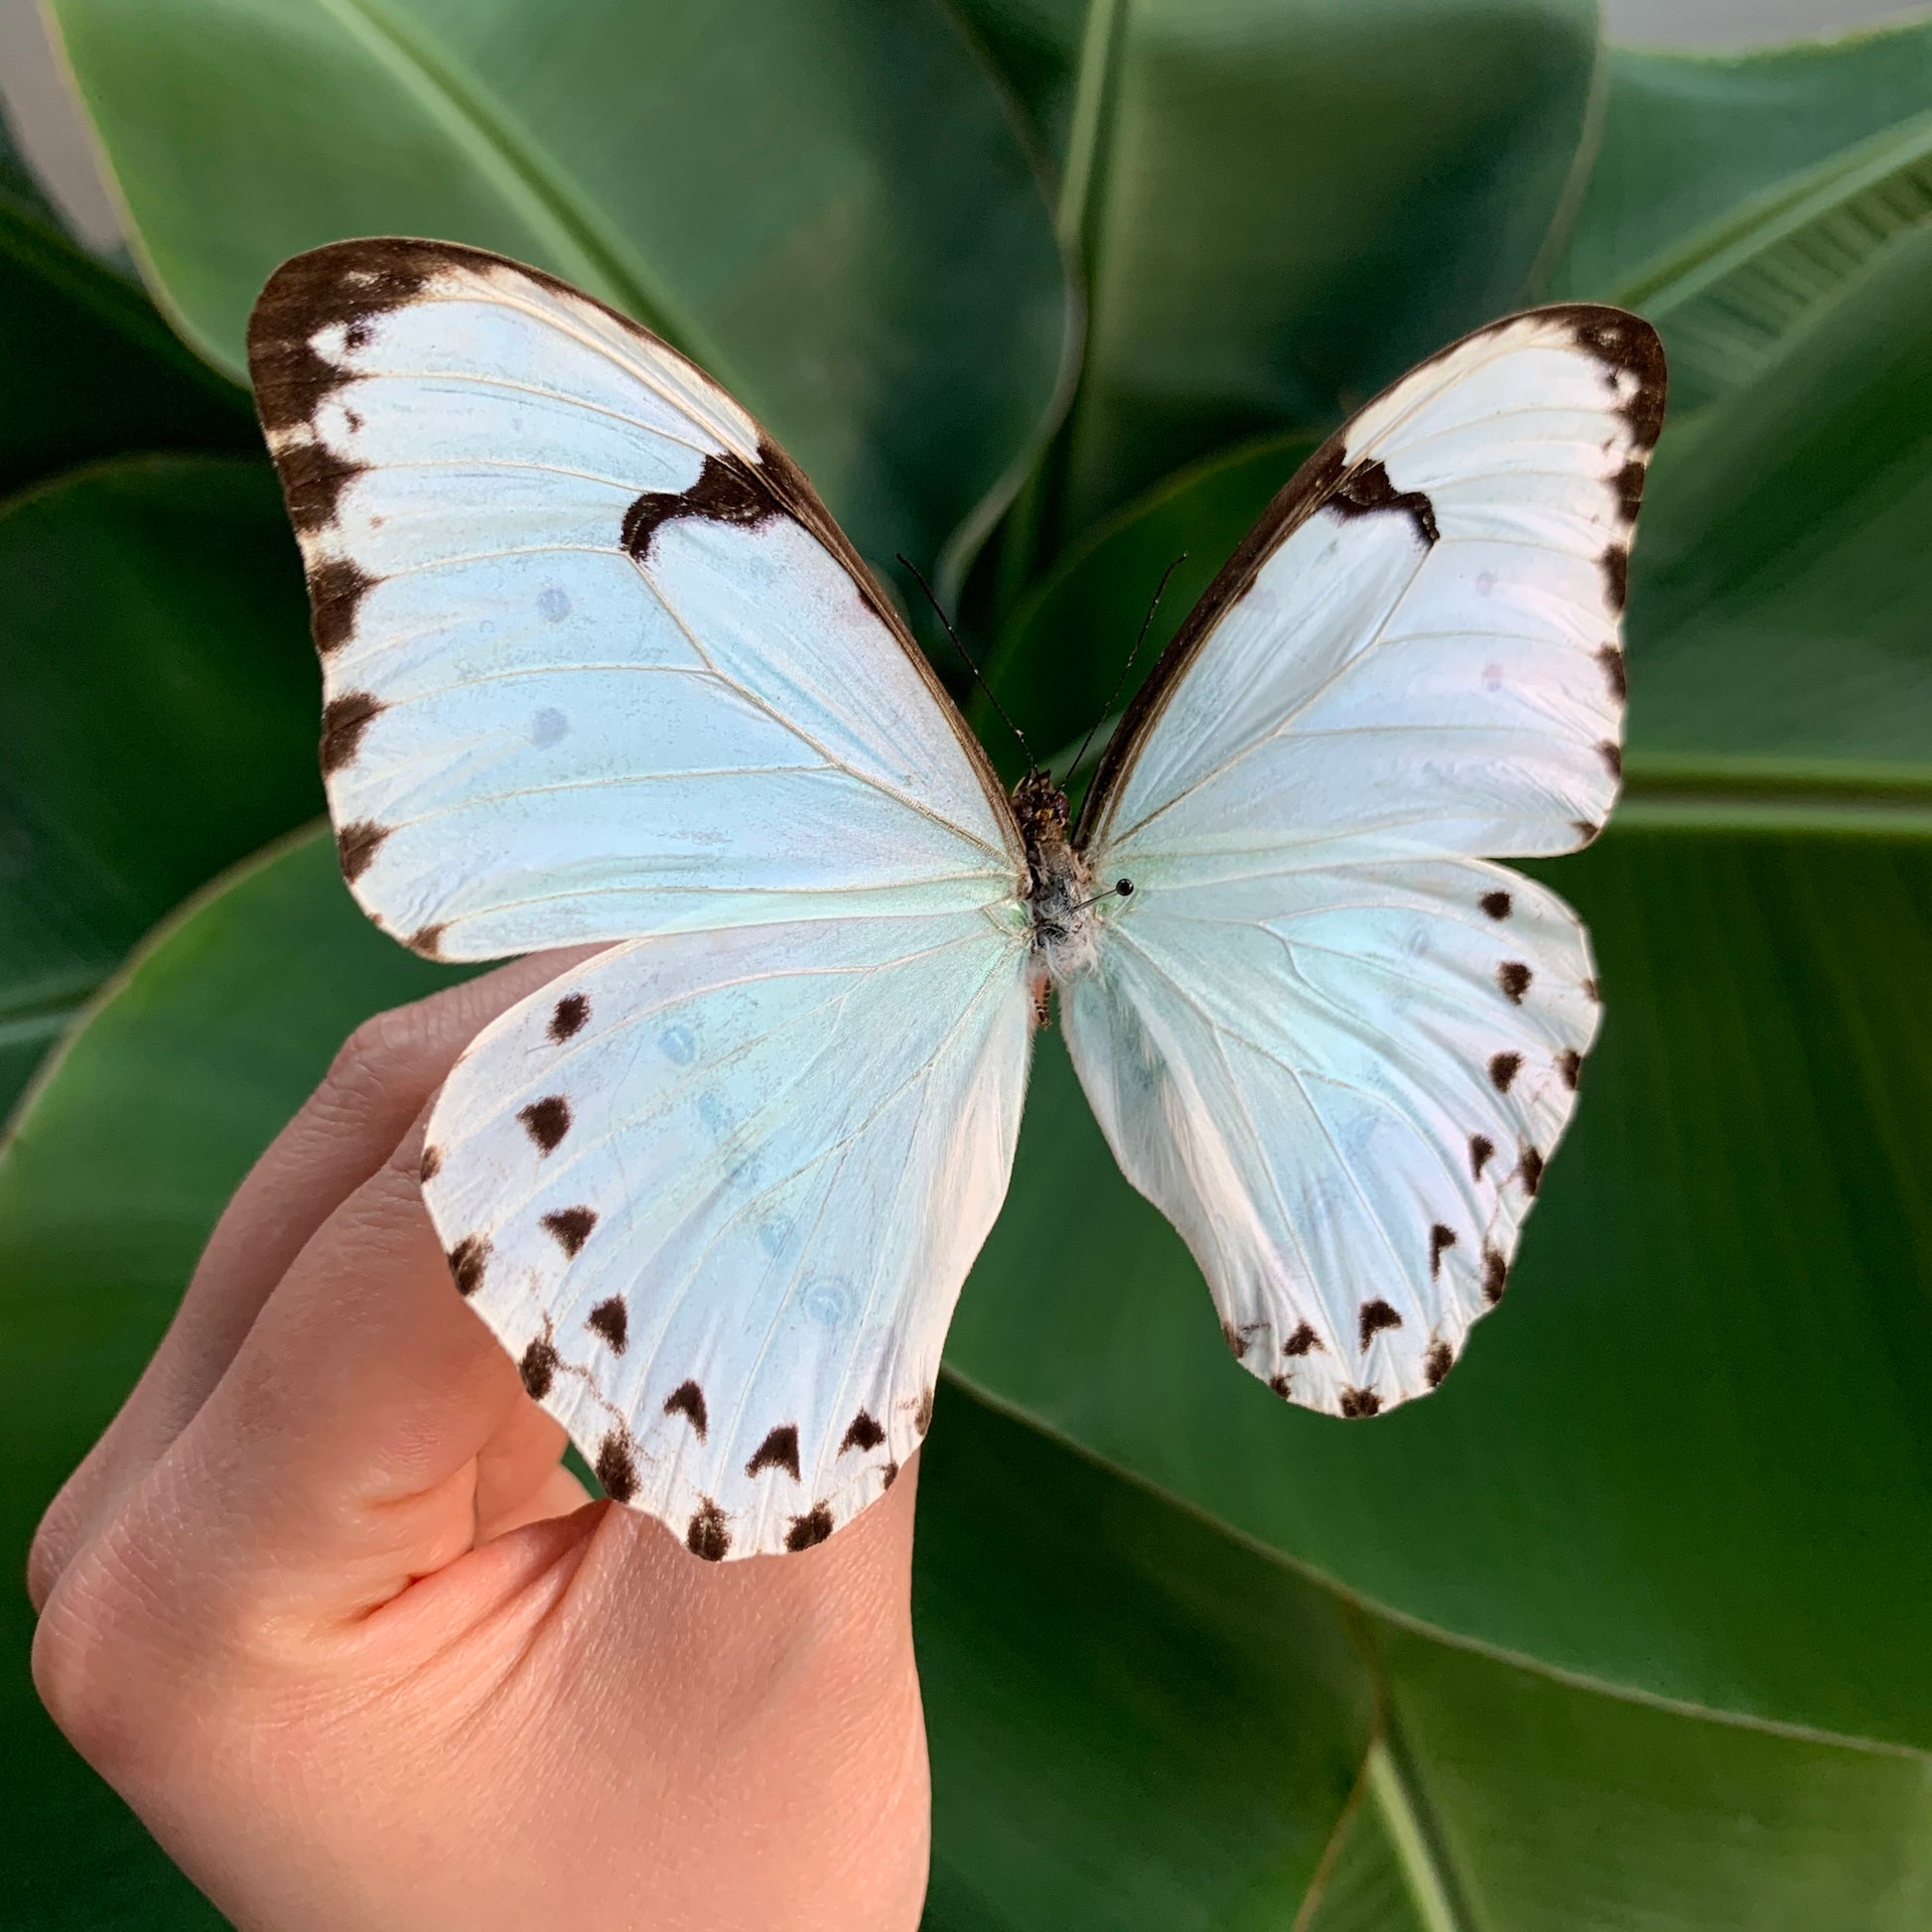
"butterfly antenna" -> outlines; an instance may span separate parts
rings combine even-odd
[[[1039,769],[1024,734],[1003,706],[979,667],[964,645],[938,600],[920,571],[903,553],[897,553],[897,561],[912,575],[932,607],[948,636],[977,684],[1019,743],[1032,772],[1037,774]]]
[[[1086,736],[1068,772],[1069,779],[1080,767],[1099,724],[1111,715],[1133,665],[1145,641],[1173,574],[1186,559],[1187,553],[1181,553],[1169,565],[1158,586],[1134,645],[1127,658],[1106,704]]]

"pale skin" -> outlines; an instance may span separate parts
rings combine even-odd
[[[880,1503],[824,1545],[799,1555],[705,1565],[650,1519],[587,1495],[562,1463],[562,1431],[525,1396],[513,1365],[456,1292],[417,1189],[424,1116],[441,1079],[478,1029],[571,962],[528,960],[368,1023],[239,1189],[216,1228],[173,1325],[124,1408],[47,1512],[30,1559],[39,1693],[65,1732],[235,1925],[278,1932],[554,1927],[910,1932],[919,1918],[928,1847],[928,1764],[907,1609],[916,1459]]]

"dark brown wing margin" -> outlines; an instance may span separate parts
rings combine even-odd
[[[1664,350],[1654,329],[1639,317],[1608,305],[1563,304],[1512,313],[1464,336],[1413,367],[1356,411],[1304,463],[1264,511],[1192,609],[1140,687],[1110,741],[1083,801],[1072,843],[1078,850],[1085,847],[1181,679],[1228,609],[1244,595],[1276,549],[1348,482],[1345,455],[1348,438],[1362,415],[1390,393],[1470,343],[1527,321],[1549,320],[1569,325],[1576,345],[1597,357],[1610,377],[1627,370],[1638,377],[1638,388],[1622,408],[1640,448],[1653,448],[1662,425],[1666,379]],[[1626,496],[1628,515],[1635,519],[1636,498]]]
[[[442,266],[507,269],[556,294],[600,311],[640,342],[683,364],[716,388],[724,386],[652,331],[554,275],[500,254],[451,242],[394,236],[351,239],[322,246],[284,261],[270,276],[249,318],[247,351],[258,416],[271,439],[310,420],[327,395],[353,377],[316,354],[309,343],[318,330],[332,323],[359,323],[408,304]],[[993,764],[892,601],[797,466],[759,424],[758,449],[743,473],[779,510],[804,526],[847,573],[863,600],[906,654],[969,759],[1021,865],[1025,848],[1009,801]],[[298,534],[328,523],[336,495],[352,473],[323,465],[306,445],[276,451],[270,446],[287,504]],[[312,628],[323,656],[341,645],[360,587],[338,582],[345,565],[309,571]]]

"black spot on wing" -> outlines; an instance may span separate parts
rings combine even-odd
[[[933,1414],[934,1392],[929,1386],[921,1395],[913,1418],[914,1430],[921,1439],[929,1430]]]
[[[1627,604],[1629,549],[1627,544],[1610,544],[1604,551],[1598,561],[1603,575],[1606,599],[1611,612],[1619,615]]]
[[[1403,1325],[1400,1313],[1384,1300],[1376,1299],[1362,1304],[1358,1314],[1360,1350],[1366,1351],[1374,1335],[1381,1330]]]
[[[1340,1412],[1344,1418],[1355,1419],[1373,1417],[1378,1414],[1381,1406],[1379,1397],[1373,1390],[1350,1388],[1342,1390],[1339,1400]]]
[[[467,1298],[473,1296],[482,1286],[490,1249],[488,1242],[481,1235],[464,1236],[448,1254],[447,1258],[458,1292]]]
[[[731,1540],[725,1515],[715,1501],[706,1498],[691,1518],[686,1531],[686,1546],[693,1554],[709,1562],[722,1562],[730,1552]]]
[[[441,1169],[443,1158],[441,1150],[431,1144],[425,1144],[419,1167],[419,1180],[425,1184],[434,1179]]]
[[[614,1431],[603,1440],[595,1464],[595,1471],[607,1494],[620,1503],[628,1502],[637,1492],[639,1481],[634,1455],[629,1442],[621,1431]]]
[[[695,1380],[687,1379],[664,1401],[662,1413],[667,1416],[680,1413],[687,1419],[701,1443],[706,1439],[708,1423],[707,1407],[701,1388]]]
[[[1230,1323],[1223,1321],[1221,1327],[1223,1339],[1231,1354],[1238,1360],[1246,1356],[1250,1343],[1249,1338]]]
[[[1512,909],[1512,897],[1507,892],[1493,891],[1482,896],[1478,901],[1479,907],[1486,915],[1495,920],[1507,919]]]
[[[586,1318],[588,1326],[602,1337],[615,1353],[622,1355],[627,1341],[627,1308],[621,1297],[614,1296],[595,1305]]]
[[[1583,983],[1583,989],[1587,997],[1594,1004],[1601,1004],[1601,998],[1600,989],[1595,977],[1586,979]]]
[[[621,528],[621,548],[640,563],[646,561],[653,534],[666,523],[686,516],[742,527],[752,527],[779,512],[773,496],[738,457],[729,454],[706,456],[698,480],[685,491],[644,491],[626,509]]]
[[[330,559],[311,567],[308,574],[312,636],[319,653],[326,659],[351,640],[359,602],[377,582],[351,560],[345,557]]]
[[[1531,968],[1524,962],[1505,961],[1497,969],[1497,982],[1501,991],[1513,1004],[1521,1005],[1533,979]]]
[[[1599,823],[1582,820],[1574,820],[1573,826],[1579,836],[1579,849],[1587,847],[1594,842],[1603,829]]]
[[[1488,1076],[1498,1092],[1507,1093],[1522,1064],[1522,1054],[1505,1051],[1493,1055],[1488,1062]]]
[[[1596,651],[1596,658],[1603,671],[1612,696],[1620,703],[1627,702],[1628,690],[1626,665],[1622,649],[1612,644],[1605,644]]]
[[[891,1460],[885,1466],[882,1473],[883,1478],[882,1489],[890,1489],[899,1472],[899,1463],[896,1460]]]
[[[1424,1364],[1425,1374],[1429,1387],[1433,1389],[1439,1386],[1449,1373],[1453,1363],[1453,1354],[1448,1342],[1440,1340],[1432,1344],[1426,1355]]]
[[[1496,1305],[1503,1297],[1507,1279],[1507,1262],[1501,1252],[1493,1247],[1484,1247],[1482,1259],[1482,1290],[1485,1302],[1490,1306]]]
[[[1269,1389],[1285,1400],[1293,1400],[1293,1385],[1291,1376],[1284,1372],[1271,1377],[1268,1384]]]
[[[827,1503],[819,1502],[803,1515],[792,1519],[785,1541],[785,1547],[788,1552],[797,1553],[826,1541],[833,1533],[834,1521]]]
[[[572,993],[559,1000],[553,1012],[548,1029],[549,1037],[556,1043],[563,1043],[583,1029],[590,1016],[590,1002],[583,993]]]
[[[1557,1068],[1567,1088],[1575,1092],[1579,1088],[1582,1066],[1582,1056],[1575,1048],[1561,1050],[1556,1057]]]
[[[342,492],[354,478],[366,473],[367,466],[341,460],[318,440],[287,442],[276,454],[275,460],[292,525],[300,535],[310,535],[333,525],[337,520]]]
[[[854,1417],[840,1445],[840,1455],[854,1449],[869,1450],[886,1440],[886,1431],[867,1410],[861,1409]]]
[[[1440,1278],[1442,1256],[1449,1248],[1456,1245],[1457,1237],[1453,1230],[1445,1224],[1437,1223],[1432,1226],[1430,1238],[1430,1272],[1432,1280]]]
[[[1596,749],[1606,767],[1612,776],[1620,781],[1623,770],[1623,761],[1621,748],[1613,741],[1606,740],[1598,743]]]
[[[311,422],[321,402],[354,376],[351,371],[318,353],[313,340],[333,323],[344,323],[350,351],[366,345],[374,319],[406,304],[419,294],[439,264],[437,244],[387,238],[351,241],[314,250],[285,262],[271,276],[251,314],[247,334],[247,353],[257,412],[271,439]]]
[[[1574,340],[1602,363],[1606,381],[1619,396],[1618,413],[1626,420],[1634,448],[1645,453],[1654,448],[1661,431],[1666,401],[1667,369],[1664,349],[1654,328],[1639,318],[1621,311],[1574,304],[1564,312],[1572,327]]]
[[[1545,1168],[1544,1158],[1536,1148],[1526,1145],[1521,1154],[1518,1173],[1527,1192],[1533,1197],[1538,1193]]]
[[[1312,1351],[1322,1350],[1322,1345],[1316,1333],[1309,1323],[1303,1321],[1295,1330],[1283,1345],[1283,1353],[1290,1357],[1301,1357]]]
[[[1616,494],[1620,519],[1627,525],[1635,523],[1641,501],[1647,469],[1645,461],[1633,458],[1623,466],[1611,483]]]
[[[442,937],[447,928],[446,923],[439,922],[420,927],[407,936],[402,942],[407,949],[424,958],[434,960],[441,958],[441,945]]]
[[[337,839],[340,868],[346,883],[352,884],[366,871],[389,834],[389,829],[369,821],[354,821],[340,828]]]
[[[1469,1153],[1472,1176],[1477,1182],[1481,1179],[1484,1168],[1496,1151],[1494,1143],[1480,1133],[1469,1138]]]
[[[572,1121],[572,1113],[566,1097],[550,1094],[519,1110],[518,1118],[544,1157],[555,1150],[569,1131]]]
[[[1325,505],[1347,519],[1384,511],[1408,514],[1424,544],[1433,546],[1441,536],[1430,497],[1420,490],[1398,491],[1379,459],[1357,467],[1344,476]]]
[[[795,1480],[800,1476],[797,1429],[795,1425],[783,1425],[772,1429],[748,1461],[745,1472],[749,1476],[753,1476],[771,1466],[785,1469]]]
[[[520,1360],[519,1371],[525,1391],[534,1400],[541,1400],[551,1388],[560,1359],[553,1345],[546,1338],[531,1341]]]
[[[596,1211],[587,1206],[578,1205],[546,1213],[541,1218],[541,1224],[558,1242],[567,1257],[574,1258],[584,1247],[599,1218]]]

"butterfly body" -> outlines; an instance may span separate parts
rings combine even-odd
[[[1093,964],[1099,926],[1093,884],[1093,868],[1071,840],[1069,801],[1048,774],[1035,772],[1019,782],[1012,795],[1013,811],[1025,845],[1028,870],[1027,911],[1034,966],[1031,982],[1036,1011],[1043,1019],[1046,990]]]
[[[333,244],[279,269],[250,324],[250,368],[307,566],[326,690],[324,770],[348,889],[382,928],[435,957],[468,961],[579,942],[606,947],[485,1029],[450,1075],[430,1117],[422,1189],[456,1284],[620,1501],[652,1512],[707,1561],[809,1549],[884,1494],[926,1431],[950,1311],[1008,1188],[1035,1031],[1056,991],[1070,1059],[1123,1173],[1181,1232],[1240,1365],[1290,1403],[1365,1419],[1437,1388],[1503,1288],[1601,1018],[1587,934],[1561,898],[1497,861],[1578,850],[1605,823],[1618,788],[1625,675],[1619,627],[1632,528],[1664,402],[1662,350],[1638,318],[1574,304],[1503,319],[1441,352],[1363,408],[1286,485],[1162,655],[1105,751],[1076,825],[1046,772],[1006,790],[895,609],[796,467],[738,402],[654,336],[541,272],[452,244],[392,239]]]

